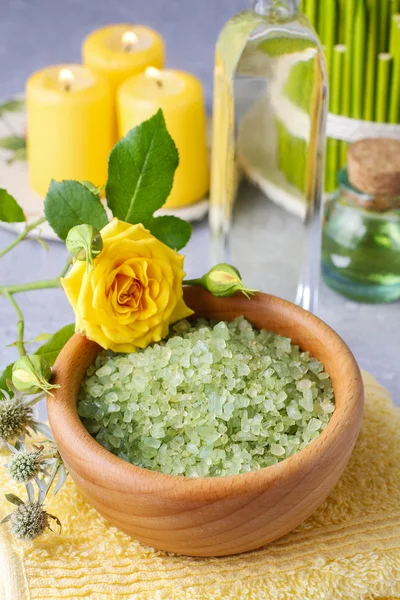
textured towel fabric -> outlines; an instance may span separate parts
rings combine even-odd
[[[71,480],[48,506],[49,512],[58,515],[63,523],[62,535],[49,533],[34,542],[26,544],[15,543],[11,540],[7,524],[0,527],[0,600],[77,600],[84,598],[95,600],[375,600],[400,598],[400,411],[394,407],[388,394],[371,376],[364,374],[366,389],[366,408],[362,431],[346,472],[328,499],[308,520],[289,535],[261,550],[243,555],[217,559],[187,558],[169,555],[142,546],[106,523],[83,499]],[[11,490],[5,472],[0,469],[0,486]],[[6,505],[1,501],[0,511],[5,512]]]

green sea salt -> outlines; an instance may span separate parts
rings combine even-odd
[[[232,475],[243,473],[276,464],[305,447],[323,431],[334,411],[334,396],[330,379],[321,363],[286,338],[264,330],[255,330],[249,322],[241,317],[230,323],[199,320],[193,324],[183,320],[175,325],[169,339],[130,354],[116,354],[103,350],[89,369],[80,389],[78,411],[86,428],[99,443],[114,454],[139,466],[165,473],[194,477]]]

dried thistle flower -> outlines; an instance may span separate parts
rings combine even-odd
[[[10,522],[11,530],[13,534],[17,539],[26,540],[32,540],[41,535],[47,529],[52,530],[50,526],[50,520],[54,520],[61,529],[61,524],[58,518],[46,512],[44,508],[43,503],[39,500],[35,501],[31,499],[24,503],[21,499],[13,494],[7,494],[6,497],[8,501],[17,506],[15,511],[4,518],[0,523]]]
[[[7,395],[2,399],[0,401],[0,441],[5,442],[10,442],[21,435],[28,433],[28,427],[33,428],[34,424],[33,412],[31,406],[24,402],[19,394],[15,394],[13,398]]]
[[[43,449],[43,445],[36,450],[32,451],[24,449],[20,451],[13,448],[13,454],[8,465],[6,465],[11,478],[19,483],[24,483],[32,479],[41,472],[41,452]]]
[[[49,525],[49,514],[43,509],[43,505],[38,501],[36,502],[32,502],[22,503],[11,516],[10,522],[13,535],[18,539],[31,540],[41,535]]]
[[[29,482],[25,484],[28,496],[27,502],[23,502],[19,497],[13,494],[5,494],[6,500],[18,507],[15,511],[6,516],[0,523],[1,525],[10,521],[11,530],[12,534],[18,539],[25,540],[32,540],[43,534],[46,529],[53,531],[50,525],[50,521],[55,521],[61,531],[61,523],[59,519],[45,510],[43,502],[50,487],[53,476],[46,486],[43,487],[44,481],[36,478],[36,482],[40,484],[38,498],[36,501],[35,497],[33,485]],[[54,476],[58,470],[58,466],[54,471]]]

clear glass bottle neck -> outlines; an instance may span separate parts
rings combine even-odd
[[[262,15],[267,15],[276,13],[287,16],[287,15],[294,14],[298,11],[299,0],[252,0],[252,7],[255,12]]]

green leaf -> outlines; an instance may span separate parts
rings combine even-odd
[[[10,391],[7,385],[7,380],[11,381],[12,377],[12,370],[14,362],[13,364],[8,365],[0,375],[0,398],[2,395],[1,390],[2,390],[6,391],[11,397],[13,395],[12,391]]]
[[[39,355],[46,359],[52,367],[60,352],[71,337],[74,333],[75,329],[75,324],[70,324],[65,326],[52,335],[50,339],[44,344],[36,350],[34,354]]]
[[[26,148],[19,148],[13,152],[13,155],[7,160],[7,164],[11,164],[17,161],[26,161],[27,159],[27,153]]]
[[[10,150],[18,150],[26,148],[26,139],[20,136],[14,135],[0,138],[0,148]]]
[[[44,333],[37,336],[32,340],[24,340],[23,343],[25,345],[34,344],[42,342],[47,340],[52,337],[52,334]],[[6,345],[6,347],[15,347],[20,342],[16,341]]]
[[[9,514],[0,521],[0,524],[4,524],[8,522],[12,518],[12,514]]]
[[[23,502],[20,498],[15,495],[11,493],[7,494],[5,494],[6,499],[11,503],[17,506],[22,505],[23,503]]]
[[[8,112],[20,112],[24,108],[25,104],[24,100],[18,99],[11,99],[0,103],[0,116],[5,113]]]
[[[22,209],[14,198],[4,189],[0,189],[0,221],[9,223],[22,222],[26,220],[24,213]]]
[[[192,228],[191,224],[175,216],[161,216],[163,217],[152,218],[145,222],[144,225],[154,236],[166,245],[177,251],[183,248],[191,238]]]
[[[37,343],[49,340],[52,336],[52,334],[47,333],[43,333],[36,336],[33,340],[23,343],[28,344]]]
[[[76,181],[67,180],[60,182],[52,180],[44,204],[44,210],[46,218],[52,228],[61,239],[65,240],[70,229],[76,225],[87,224],[94,226],[98,230],[102,229],[108,222],[107,216],[105,210],[98,197],[94,194],[84,185]]]
[[[111,152],[109,159],[108,178],[106,189],[106,194],[108,205],[114,216],[122,220],[133,224],[145,222],[164,204],[170,193],[173,184],[174,174],[179,162],[179,156],[175,144],[167,130],[163,114],[160,109],[153,117],[137,126],[118,142]]]

